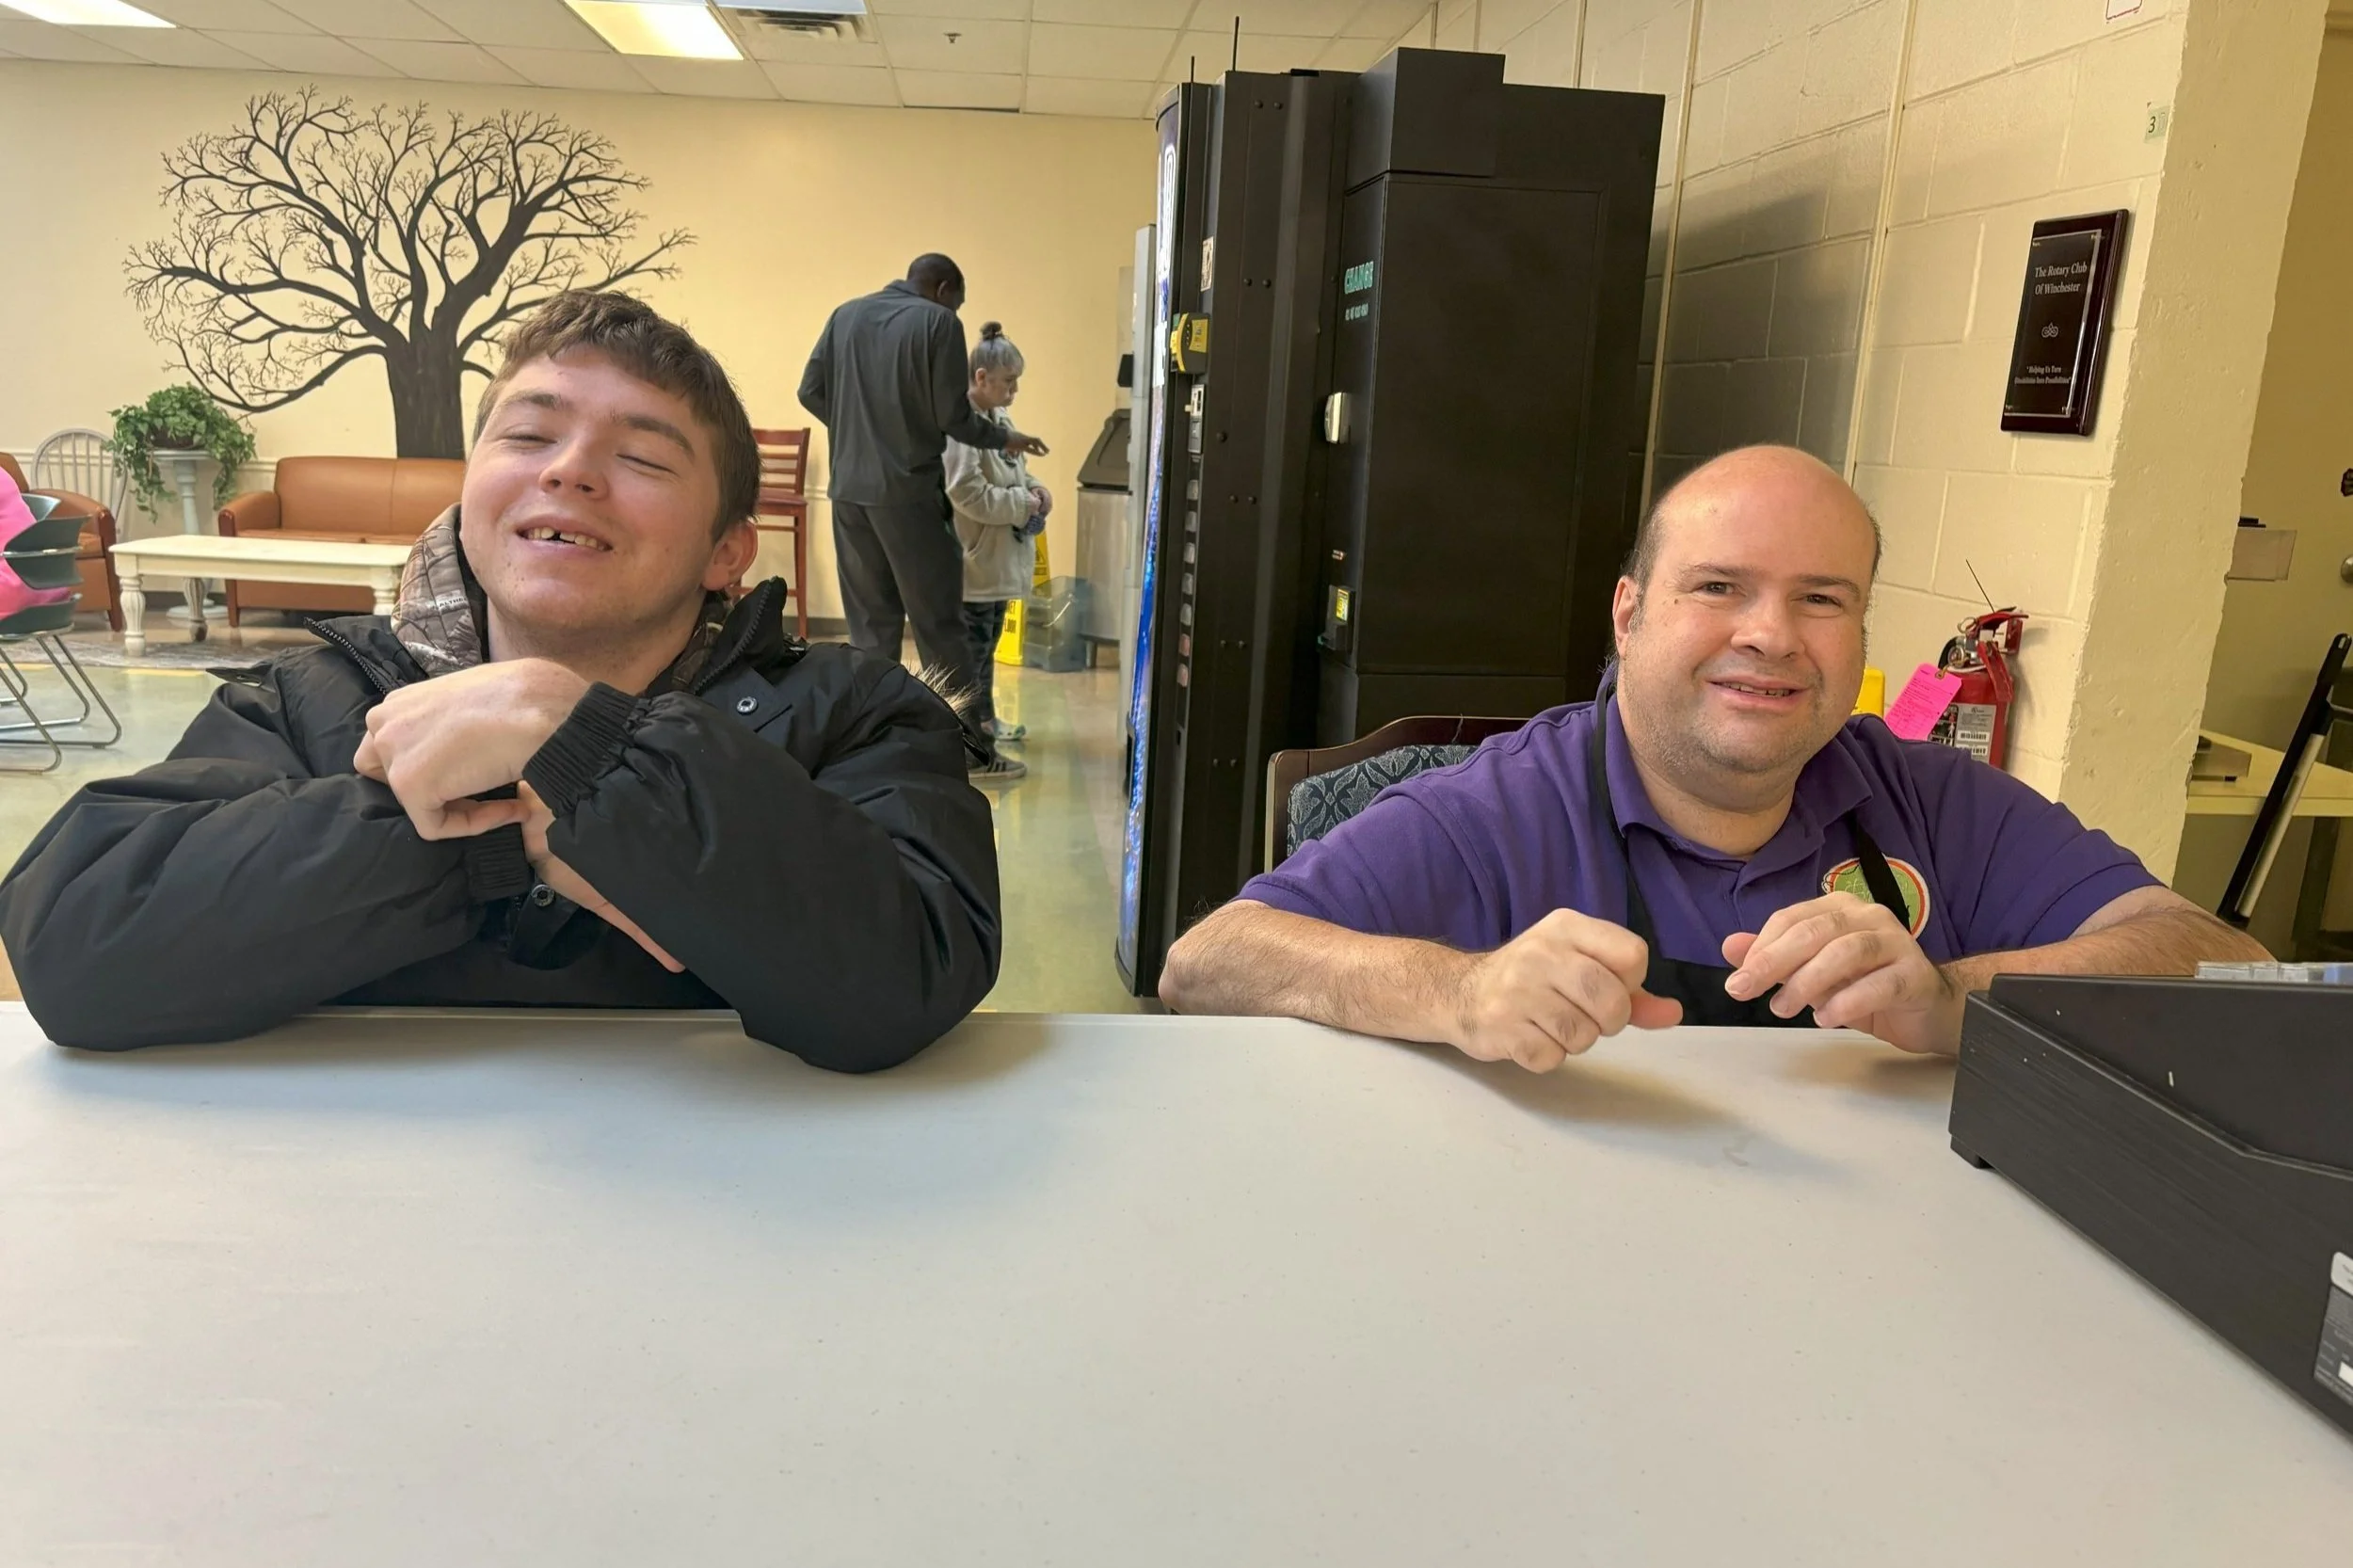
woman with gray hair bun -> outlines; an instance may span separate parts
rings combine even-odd
[[[1035,542],[1053,505],[1049,491],[1028,475],[1024,456],[1010,451],[982,450],[950,440],[944,453],[948,491],[964,553],[964,620],[978,680],[974,698],[978,722],[1000,744],[1023,742],[1027,728],[1000,721],[993,703],[994,649],[1002,633],[1008,602],[1029,594],[1035,568]],[[969,402],[982,417],[1012,428],[1006,410],[1016,395],[1025,362],[998,322],[987,322],[970,356]],[[1026,772],[1023,764],[1001,754],[974,776],[978,782],[1008,782]]]

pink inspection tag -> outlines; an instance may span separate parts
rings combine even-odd
[[[1926,664],[1919,665],[1885,713],[1885,722],[1892,732],[1901,740],[1926,741],[1938,720],[1951,705],[1963,683],[1961,677],[1941,672]]]

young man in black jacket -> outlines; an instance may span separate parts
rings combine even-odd
[[[735,1008],[748,1033],[830,1069],[867,1071],[900,1063],[965,1016],[993,984],[1000,955],[999,888],[988,806],[968,782],[966,732],[947,703],[892,662],[787,636],[776,580],[730,605],[723,592],[751,562],[758,457],[747,418],[722,368],[683,331],[625,296],[570,293],[520,328],[482,404],[460,504],[428,529],[409,560],[392,624],[354,616],[320,625],[326,646],[278,657],[216,693],[165,763],[80,791],[0,883],[0,931],[33,1015],[60,1045],[103,1048],[245,1036],[320,1003]]]

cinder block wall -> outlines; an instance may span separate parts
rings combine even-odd
[[[2129,841],[2161,872],[2171,863],[2252,408],[2227,390],[2259,376],[2277,262],[2328,0],[2150,0],[2111,20],[2109,0],[1445,0],[1411,41],[1503,52],[1511,80],[1658,92],[1668,100],[1648,296],[1653,332],[1673,249],[1654,488],[1724,448],[1760,440],[1793,442],[1847,470],[1885,527],[1889,548],[1872,619],[1874,659],[1899,680],[1985,602],[1975,586],[2032,615],[2010,770]],[[2090,439],[2004,435],[1997,424],[2030,226],[2039,218],[2122,207],[2133,214],[2104,391]],[[2199,346],[2201,372],[2178,355],[2161,385],[2146,371],[2151,260],[2170,255],[2162,328]],[[2117,626],[2116,657],[2095,667],[2103,616]],[[2169,627],[2161,649],[2126,628],[2151,619]],[[2214,217],[2226,208],[2236,237],[2217,246]],[[2128,520],[2116,517],[2121,477],[2136,502]],[[2136,412],[2152,434],[2134,447]]]

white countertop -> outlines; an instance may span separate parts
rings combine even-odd
[[[1549,1079],[1287,1023],[983,1016],[902,1070],[861,1080],[820,1074],[711,1018],[349,1017],[313,1021],[260,1043],[104,1057],[56,1051],[11,1008],[0,1039],[0,1560],[201,1564],[2332,1564],[2353,1561],[2353,1442],[1993,1174],[1970,1169],[1945,1146],[1950,1068],[1844,1036],[1694,1031],[1622,1038]]]

